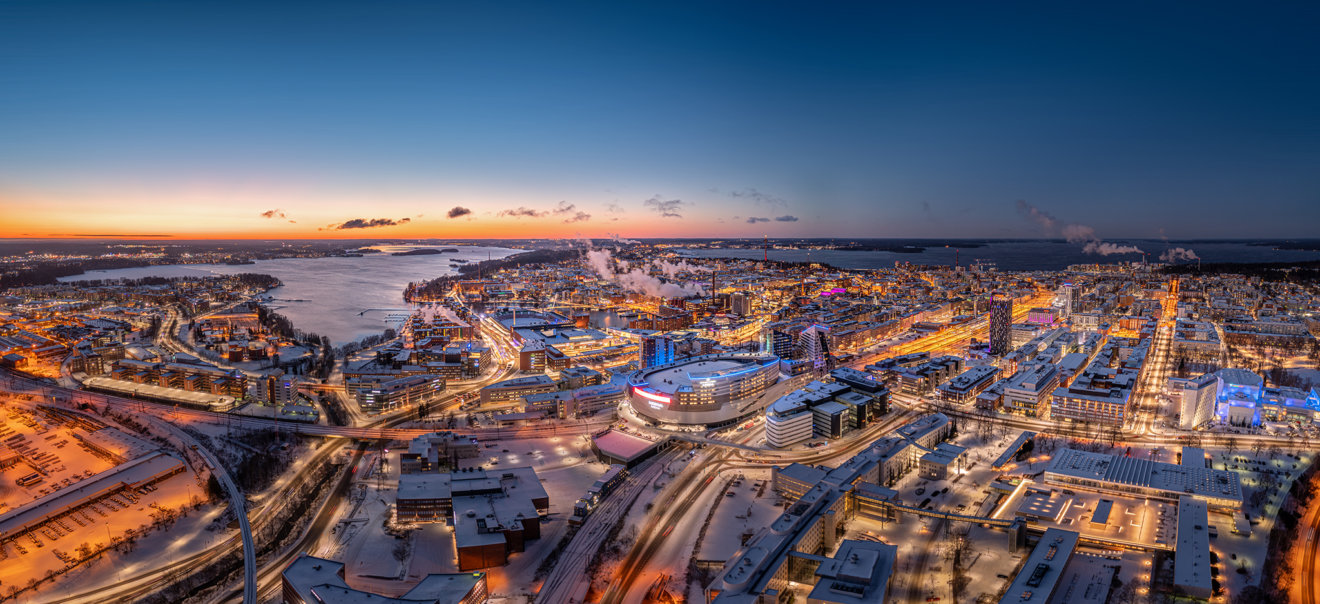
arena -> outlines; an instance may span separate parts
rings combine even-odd
[[[717,354],[689,358],[636,371],[629,378],[630,403],[634,412],[646,421],[658,424],[689,426],[722,427],[759,415],[761,411],[774,397],[765,395],[779,380],[779,358],[772,355],[752,354]]]

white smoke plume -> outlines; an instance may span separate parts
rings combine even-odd
[[[1145,253],[1135,245],[1121,245],[1098,240],[1086,242],[1086,247],[1081,248],[1082,253],[1098,253],[1098,255],[1105,256],[1115,255],[1115,253]]]
[[[657,297],[681,297],[695,295],[702,295],[703,291],[700,287],[686,287],[677,283],[667,282],[651,274],[646,270],[628,267],[627,263],[622,263],[622,270],[616,270],[614,260],[608,249],[589,250],[586,255],[587,264],[603,279],[613,283],[628,291],[638,292]]]
[[[1098,254],[1107,256],[1115,254],[1144,253],[1141,249],[1134,246],[1108,243],[1103,241],[1097,236],[1094,228],[1087,225],[1076,223],[1064,223],[1048,213],[1022,200],[1017,200],[1016,205],[1019,212],[1029,218],[1052,236],[1062,236],[1067,242],[1075,244],[1084,244],[1083,252],[1087,254]]]
[[[704,267],[689,263],[684,260],[674,263],[661,259],[655,265],[666,277],[673,278],[677,278],[681,272],[690,272],[709,271]]]
[[[1098,241],[1093,228],[1085,225],[1077,224],[1068,224],[1063,227],[1061,231],[1065,239],[1070,243],[1088,243]]]
[[[1178,247],[1169,249],[1162,253],[1159,258],[1162,262],[1171,263],[1179,261],[1184,261],[1200,260],[1199,256],[1193,251],[1185,248]]]

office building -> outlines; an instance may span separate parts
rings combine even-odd
[[[743,292],[737,292],[730,295],[730,311],[734,314],[746,317],[751,314],[751,299],[749,295]]]
[[[555,392],[559,390],[558,382],[546,375],[533,375],[506,380],[483,387],[480,391],[480,399],[483,405],[487,404],[518,401],[527,395],[548,392]]]
[[[1024,367],[1004,382],[1002,405],[1005,411],[1032,417],[1046,419],[1050,416],[1051,398],[1058,383],[1058,373],[1055,365],[1048,363],[1036,363]]]
[[[766,443],[771,446],[780,448],[811,439],[814,434],[814,415],[811,408],[805,399],[784,397],[768,406],[766,416]]]
[[[962,404],[970,403],[995,381],[999,373],[999,368],[991,365],[970,368],[951,380],[939,386],[938,394],[941,399],[947,402]]]
[[[359,405],[363,411],[371,413],[384,411],[396,408],[429,403],[439,399],[445,388],[445,380],[437,376],[427,375],[416,375],[367,384],[358,383],[356,389],[350,385]]]

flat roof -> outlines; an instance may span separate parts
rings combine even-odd
[[[643,455],[658,445],[660,441],[653,441],[616,430],[609,430],[594,437],[593,442],[598,450],[609,457],[629,462]]]
[[[1077,532],[1051,528],[1045,531],[1040,540],[1027,559],[1000,601],[1001,604],[1044,604],[1049,601],[1059,584],[1064,569],[1075,550],[1079,539]]]
[[[1178,514],[1177,546],[1174,558],[1174,584],[1196,595],[1195,590],[1208,594],[1211,590],[1212,586],[1208,525],[1208,510],[1206,502],[1190,497],[1183,497],[1179,499]]]
[[[307,602],[323,602],[327,604],[347,604],[368,601],[386,604],[419,604],[423,603],[446,604],[460,604],[478,583],[485,579],[485,573],[477,572],[446,574],[430,574],[408,592],[397,598],[354,589],[348,586],[340,574],[343,563],[302,554],[286,567],[282,574],[283,580]]]
[[[1102,557],[1079,554],[1073,557],[1066,566],[1049,604],[1105,604],[1108,600],[1113,580],[1119,568],[1112,560]]]
[[[1101,499],[1097,504],[1096,508],[1090,520],[1091,524],[1107,524],[1113,507],[1113,501],[1108,499]]]
[[[1189,494],[1206,498],[1225,499],[1241,502],[1243,498],[1239,475],[1232,471],[1193,467],[1141,459],[1064,448],[1057,451],[1045,471],[1046,480],[1050,480],[1050,475],[1055,475],[1122,485],[1143,487],[1164,492],[1171,496]]]
[[[202,407],[223,406],[228,406],[234,402],[234,398],[229,396],[211,394],[206,392],[191,391],[123,380],[100,376],[86,378],[83,383],[91,388],[123,394],[132,395],[138,395],[158,400],[164,400]]]
[[[1018,436],[1004,451],[995,461],[992,465],[992,468],[997,469],[1005,465],[1010,461],[1014,460],[1017,453],[1026,442],[1026,441],[1035,437],[1036,433],[1031,431],[1023,431]]]
[[[834,556],[822,561],[816,572],[818,579],[808,597],[808,601],[828,603],[882,603],[888,591],[888,584],[894,569],[897,553],[897,546],[883,543],[850,539],[844,541]]]
[[[1198,468],[1204,468],[1206,465],[1206,454],[1204,449],[1196,447],[1187,446],[1183,446],[1181,453],[1181,465]]]
[[[56,491],[20,507],[0,515],[0,537],[14,534],[62,513],[66,510],[87,500],[113,491],[123,487],[132,487],[178,470],[184,465],[181,460],[169,454],[158,451],[129,461],[97,474],[70,487]]]

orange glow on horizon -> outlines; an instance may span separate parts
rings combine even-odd
[[[539,239],[633,237],[727,237],[741,225],[727,224],[706,214],[721,208],[688,209],[682,218],[664,218],[636,206],[617,214],[604,209],[605,203],[580,202],[577,206],[591,215],[590,220],[569,223],[550,211],[555,204],[543,201],[484,199],[480,202],[433,201],[419,194],[385,204],[365,203],[340,195],[314,200],[302,195],[280,201],[267,201],[265,195],[228,199],[214,191],[188,191],[168,201],[128,194],[101,193],[69,196],[53,202],[49,193],[0,191],[0,211],[6,218],[0,226],[0,239],[29,239],[234,240],[273,240],[474,239]],[[354,220],[388,219],[401,224],[379,227],[338,229],[333,226]],[[499,216],[500,209],[528,207],[546,214],[538,217]],[[446,214],[457,205],[472,210],[468,216],[451,219]],[[265,218],[262,213],[277,209],[284,215]],[[767,226],[755,227],[759,236]]]

